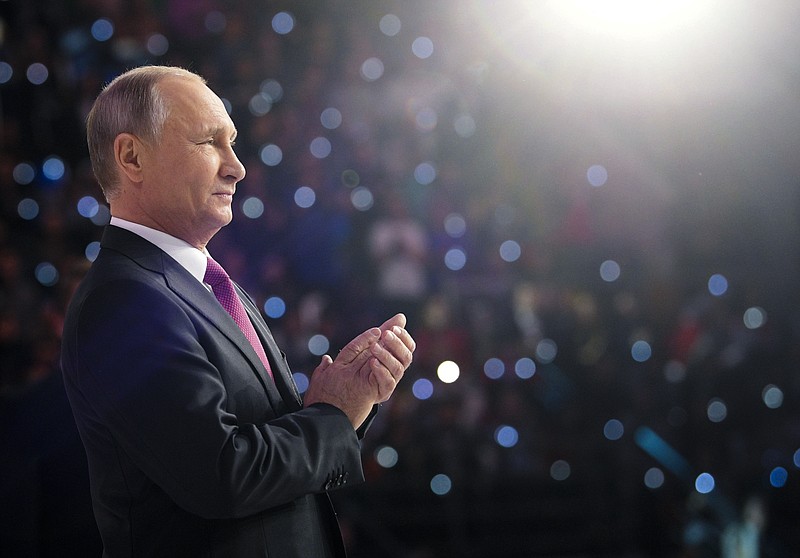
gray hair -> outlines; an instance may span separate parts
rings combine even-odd
[[[99,94],[87,118],[87,140],[92,168],[107,201],[111,202],[118,194],[119,185],[114,153],[114,140],[120,133],[131,133],[144,141],[153,142],[159,139],[169,113],[169,108],[158,87],[159,83],[166,78],[173,77],[198,80],[205,84],[205,79],[194,73],[179,67],[157,66],[143,66],[128,71],[113,79]]]

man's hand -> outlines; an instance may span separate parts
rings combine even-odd
[[[370,368],[369,381],[376,389],[378,397],[376,403],[388,400],[398,383],[402,378],[406,369],[410,366],[416,345],[413,339],[405,329],[406,317],[402,314],[397,314],[385,322],[380,326],[381,334],[380,341],[370,346],[370,350],[374,358],[369,361]]]
[[[334,405],[346,414],[355,428],[361,425],[369,414],[374,404],[386,401],[390,397],[412,360],[415,342],[405,329],[406,319],[403,314],[398,314],[387,321],[378,328],[372,328],[359,335],[343,348],[335,360],[326,354],[313,373],[304,399],[306,406],[320,402]]]

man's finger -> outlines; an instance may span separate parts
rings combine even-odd
[[[382,336],[381,341],[373,345],[370,349],[371,353],[377,358],[389,369],[396,378],[409,366],[412,360],[412,352],[394,332],[385,332]]]
[[[377,404],[388,400],[396,387],[398,382],[389,371],[380,363],[372,358],[369,363],[369,372],[368,381],[377,391],[378,396],[376,402]]]
[[[407,330],[398,326],[393,326],[390,331],[402,342],[404,346],[408,349],[409,353],[413,353],[416,348],[416,343]]]
[[[346,364],[352,363],[359,355],[367,349],[380,338],[381,332],[380,328],[371,328],[358,336],[348,343],[340,352],[336,360]]]
[[[390,330],[393,326],[397,326],[401,328],[405,328],[407,321],[406,317],[403,313],[399,313],[386,320],[380,327],[381,331],[386,331]]]

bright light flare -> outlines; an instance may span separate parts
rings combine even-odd
[[[687,28],[701,21],[710,11],[712,0],[559,0],[550,2],[550,9],[566,23],[579,28],[584,31],[622,38],[645,39]]]

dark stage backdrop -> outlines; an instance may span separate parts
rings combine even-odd
[[[63,315],[70,293],[96,255],[109,210],[91,173],[84,137],[84,118],[101,86],[127,68],[152,63],[181,65],[201,73],[225,101],[239,130],[236,151],[248,170],[234,199],[234,221],[215,238],[210,250],[262,307],[303,388],[319,357],[394,311],[405,311],[419,348],[409,373],[363,443],[368,484],[334,496],[352,557],[614,557],[797,556],[800,484],[798,233],[800,150],[800,5],[790,0],[697,0],[693,2],[422,0],[295,1],[263,0],[6,0],[0,2],[0,554],[4,556],[100,556],[100,545],[91,513],[85,458],[61,384],[58,356]]]

